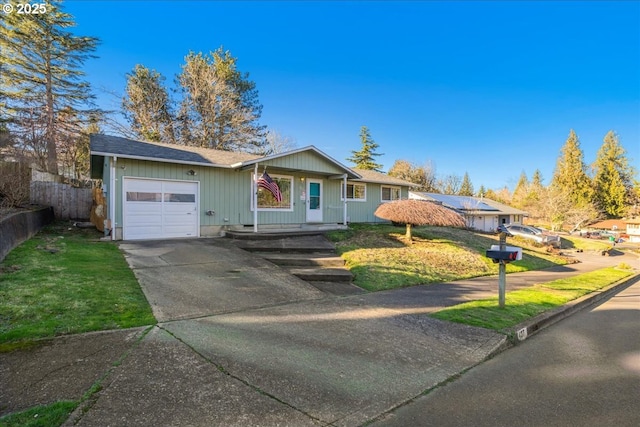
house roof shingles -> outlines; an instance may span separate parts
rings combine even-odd
[[[257,160],[267,160],[309,150],[314,151],[328,160],[348,172],[349,178],[355,181],[393,185],[409,187],[415,187],[415,184],[376,171],[359,169],[351,169],[343,165],[312,146],[306,147],[289,152],[265,157],[251,153],[235,152],[196,147],[141,141],[109,135],[93,134],[90,140],[91,155],[119,156],[126,158],[184,164],[200,165],[213,167],[234,168],[241,167],[252,164]]]
[[[358,181],[394,185],[414,187],[417,186],[416,184],[397,178],[388,175],[377,171],[354,168],[353,170],[363,178],[359,179],[355,179],[354,181]]]
[[[619,229],[621,230],[625,228],[627,222],[623,220],[609,219],[607,220],[601,221],[590,225],[589,227],[599,229],[610,230]]]
[[[115,136],[95,134],[91,136],[91,154],[114,155],[129,158],[148,160],[158,160],[175,163],[197,164],[209,166],[227,167],[240,162],[260,158],[259,155],[247,153],[217,150],[197,147],[183,146],[133,140]]]

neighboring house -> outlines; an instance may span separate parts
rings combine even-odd
[[[640,218],[633,219],[629,219],[624,221],[626,225],[626,234],[629,236],[628,239],[629,242],[640,243]]]
[[[464,217],[468,227],[482,231],[491,232],[495,231],[500,224],[523,223],[523,218],[529,214],[524,211],[499,203],[490,199],[467,196],[448,195],[436,193],[430,193],[409,191],[409,198],[413,199],[433,201],[440,203],[444,206],[454,210],[459,213]]]
[[[153,239],[180,237],[217,236],[228,230],[258,231],[259,227],[268,228],[299,228],[311,225],[320,228],[340,228],[351,222],[381,222],[372,214],[379,204],[386,201],[408,198],[408,190],[413,184],[380,173],[349,168],[312,146],[264,157],[251,154],[139,141],[107,135],[91,135],[91,178],[103,180],[103,191],[107,201],[106,228],[114,240]],[[282,196],[279,202],[267,189],[257,186],[255,176],[260,177],[265,171],[278,186]]]
[[[615,232],[624,232],[627,226],[625,220],[614,219],[610,219],[602,221],[589,225],[589,229],[601,230],[605,230]]]

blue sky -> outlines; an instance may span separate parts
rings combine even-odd
[[[86,71],[104,109],[118,109],[118,99],[106,93],[123,94],[126,74],[138,63],[161,72],[171,84],[189,51],[207,53],[222,46],[238,59],[238,67],[256,83],[263,109],[261,123],[295,140],[299,147],[314,145],[345,165],[352,150],[360,149],[359,130],[365,124],[384,155],[378,158],[387,171],[398,158],[420,164],[431,163],[439,176],[468,173],[475,188],[513,188],[523,170],[531,178],[535,169],[540,169],[546,184],[551,179],[557,158],[571,128],[578,133],[587,164],[593,161],[607,131],[616,131],[633,165],[640,170],[640,2],[552,1],[531,2],[411,1],[344,2],[340,1],[226,2],[202,1],[66,1],[65,10],[76,18],[78,34],[100,37],[97,59],[86,62]]]

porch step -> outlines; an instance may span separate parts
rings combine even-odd
[[[254,252],[263,258],[268,260],[275,264],[280,266],[295,267],[317,266],[326,267],[344,267],[345,262],[342,258],[337,256],[333,253],[293,253],[271,252]]]
[[[326,240],[324,236],[313,235],[315,236],[302,236],[287,238],[283,238],[267,240],[235,240],[235,244],[242,249],[252,252],[312,253],[317,252],[334,252],[335,248],[333,244]]]
[[[299,230],[278,231],[254,233],[243,231],[225,231],[224,236],[229,238],[243,240],[274,240],[281,239],[285,236],[297,237],[304,236],[313,236],[322,235],[328,231],[326,230]]]
[[[325,292],[338,296],[346,296],[364,294],[368,292],[352,283],[344,282],[335,282],[313,281],[308,282],[315,287]]]
[[[322,267],[318,268],[289,268],[288,271],[292,274],[303,280],[311,282],[319,281],[320,282],[345,282],[350,283],[353,278],[351,272],[343,268],[325,268]]]
[[[347,226],[335,223],[324,223],[322,224],[306,224],[284,225],[260,225],[258,232],[254,232],[253,226],[239,226],[229,229],[224,232],[224,236],[233,239],[258,240],[262,240],[281,239],[287,237],[312,236],[322,235],[330,231],[341,230],[347,229]]]
[[[367,292],[352,284],[353,275],[345,266],[344,260],[336,255],[335,246],[323,235],[294,235],[285,236],[281,235],[275,238],[264,239],[262,235],[252,234],[246,238],[232,239],[234,245],[244,250],[249,251],[279,266],[284,270],[323,291],[338,296],[352,295]]]

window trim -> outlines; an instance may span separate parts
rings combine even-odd
[[[290,179],[290,195],[289,200],[290,208],[274,207],[273,208],[267,207],[257,207],[258,212],[294,212],[294,185],[295,181],[294,177],[290,175],[270,174],[270,177],[275,180],[276,179]],[[255,198],[257,203],[257,197],[254,197],[254,192],[258,190],[256,180],[254,175],[252,172],[251,177],[251,195],[250,210],[254,212],[254,200]],[[284,198],[284,192],[283,195]]]
[[[347,186],[352,185],[352,186],[356,186],[356,185],[364,187],[364,198],[346,198],[346,201],[357,202],[366,202],[367,200],[367,188],[366,183],[356,182],[351,182],[347,181]],[[341,201],[345,201],[345,198],[343,193],[345,189],[344,190],[344,185],[341,184],[340,187],[341,197]]]
[[[380,196],[381,202],[389,202],[402,199],[402,189],[400,186],[386,185],[381,185],[380,190]],[[383,196],[383,189],[385,188],[394,189],[398,190],[398,198],[396,199],[384,199]]]

